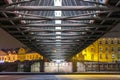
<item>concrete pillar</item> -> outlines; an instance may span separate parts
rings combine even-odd
[[[77,62],[75,61],[76,62],[72,62],[72,64],[73,72],[77,72]]]
[[[30,72],[31,68],[31,65],[29,61],[25,61],[23,62],[18,62],[18,63],[17,67],[18,65],[17,71],[20,72]]]
[[[44,63],[46,63],[42,60],[41,62],[40,60],[40,72],[44,72]]]
[[[25,61],[24,64],[24,72],[30,72],[31,70],[31,66],[30,61]]]
[[[24,72],[24,63],[22,62],[18,62],[18,70],[16,71],[20,72]]]

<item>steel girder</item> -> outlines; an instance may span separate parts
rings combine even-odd
[[[41,18],[37,17],[20,17],[6,18],[1,18],[0,21],[7,20],[35,20],[33,21],[38,20],[120,20],[119,16],[118,18],[116,18],[102,17],[98,17],[88,16],[84,16],[78,17],[80,16],[76,17],[63,16],[61,17],[51,17],[47,16],[49,17],[43,17],[45,18],[39,17]]]
[[[49,11],[53,10],[51,11],[57,10],[55,11],[63,10],[68,11],[66,10],[72,11],[70,10],[74,11],[72,10],[79,10],[84,11],[88,10],[86,11],[93,10],[93,11],[97,10],[101,11],[102,10],[114,10],[112,11],[116,10],[114,11],[119,10],[120,10],[119,8],[113,7],[99,6],[17,6],[13,7],[15,6],[11,6],[9,7],[3,8],[5,7],[1,8],[0,9],[2,11],[41,11],[39,10],[44,11]]]
[[[13,28],[17,26],[17,28],[24,27],[89,27],[87,28],[91,27],[95,28],[99,27],[97,28],[106,27],[111,27],[115,25],[100,25],[96,24],[84,23],[85,24],[81,23],[67,24],[40,24],[36,23],[32,24],[28,23],[29,24],[23,24],[13,25],[9,26],[11,25],[6,25],[2,26],[1,24],[1,27],[13,27]]]

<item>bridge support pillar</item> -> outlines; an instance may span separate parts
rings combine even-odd
[[[31,68],[30,62],[29,61],[25,61],[23,62],[18,62],[18,70],[16,71],[21,72],[30,72]]]
[[[72,63],[72,66],[73,72],[77,72],[77,62],[76,61]]]
[[[40,61],[40,72],[44,72],[44,64],[45,62],[44,61]]]
[[[31,65],[29,61],[25,61],[24,64],[24,72],[30,72],[31,70]]]

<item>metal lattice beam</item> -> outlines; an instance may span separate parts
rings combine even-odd
[[[56,10],[57,11],[62,10],[69,11],[73,10],[71,11],[77,10],[84,11],[88,10],[89,11],[93,11],[100,10],[98,11],[105,10],[114,10],[112,11],[118,10],[116,11],[120,10],[120,9],[116,7],[112,7],[100,6],[17,6],[13,7],[15,6],[9,6],[11,7],[1,8],[0,9],[2,11],[47,11],[45,10],[49,11],[53,11]]]

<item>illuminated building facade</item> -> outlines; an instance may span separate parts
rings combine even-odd
[[[14,51],[8,51],[6,54],[5,52],[1,50],[0,53],[0,61],[3,62],[12,62],[19,61],[32,60],[43,60],[43,56],[42,56],[38,53],[35,52],[27,53],[24,48],[20,48],[18,51],[18,53],[17,53]]]
[[[72,58],[72,60],[79,61],[90,61],[97,62],[95,61],[104,62],[113,62],[120,61],[120,38],[101,38],[99,39],[89,46],[79,53]]]

